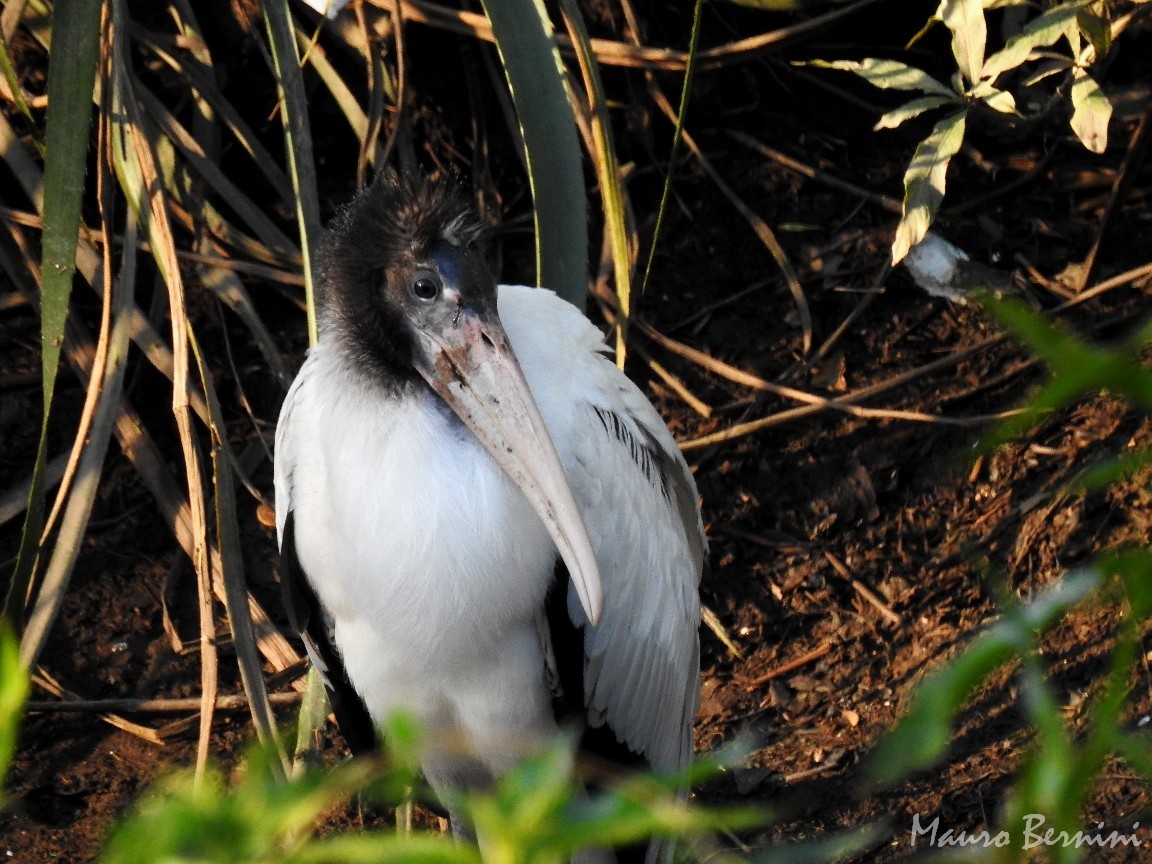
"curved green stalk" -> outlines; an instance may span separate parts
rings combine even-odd
[[[26,610],[43,526],[44,482],[48,425],[68,310],[80,223],[91,118],[91,104],[99,47],[101,4],[82,0],[57,0],[53,16],[53,39],[59,44],[66,44],[70,50],[51,52],[48,76],[49,107],[46,119],[46,147],[41,276],[41,337],[43,416],[25,522],[17,562],[3,608],[16,626],[21,626]]]
[[[583,309],[587,287],[587,236],[585,191],[579,143],[561,61],[552,25],[542,0],[483,0],[484,9],[490,20],[516,109],[523,138],[535,211],[537,283],[555,289],[559,295]]]

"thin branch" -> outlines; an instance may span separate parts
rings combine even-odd
[[[856,0],[858,1],[786,27],[727,43],[699,52],[697,59],[698,69],[713,70],[749,61],[799,42],[850,16],[885,0]],[[667,48],[646,47],[608,39],[593,38],[590,47],[601,65],[684,72],[688,62],[688,52]],[[423,0],[402,0],[405,19],[494,43],[491,26],[486,17],[480,14],[456,10]],[[562,52],[571,57],[575,52],[570,39],[563,34],[557,34],[556,40]],[[381,8],[391,0],[369,0]]]
[[[749,681],[744,683],[745,690],[753,690],[768,682],[791,672],[825,656],[831,651],[832,642],[825,642],[816,648],[783,663]]]
[[[740,131],[728,130],[727,135],[734,140],[790,170],[805,177],[819,182],[831,188],[846,192],[862,199],[878,205],[889,211],[898,215],[902,214],[902,204],[898,200],[869,190],[838,178],[824,171],[810,166],[771,147]]]
[[[838,574],[852,585],[854,590],[866,601],[879,611],[887,621],[897,627],[902,626],[903,622],[902,618],[887,605],[879,596],[866,585],[854,576],[847,566],[829,551],[824,551],[824,557]]]
[[[1152,100],[1150,98],[1130,140],[1127,151],[1111,190],[1110,195],[1091,247],[1085,259],[1075,292],[1079,293],[1085,289],[1095,274],[1100,248],[1113,225],[1144,163],[1152,133]]]
[[[106,713],[111,712],[134,713],[198,713],[202,703],[200,697],[179,698],[118,698],[91,700],[76,699],[63,701],[35,700],[26,703],[26,710],[30,712],[59,713],[73,712],[78,713]],[[248,709],[248,700],[245,694],[217,695],[214,706],[216,710],[231,711]],[[302,697],[302,693],[294,691],[267,694],[270,703],[277,707],[298,704]]]
[[[960,351],[880,382],[832,399],[807,395],[808,404],[766,417],[736,425],[724,430],[680,443],[681,449],[687,451],[726,442],[827,410],[838,410],[862,417],[874,416],[890,419],[912,420],[955,426],[980,425],[1012,416],[1016,411],[990,415],[956,418],[934,415],[863,408],[854,404],[931,374],[949,368],[1008,340],[1008,333],[999,333]],[[1102,294],[1152,275],[1152,262],[1125,272],[1097,285],[1045,312],[1050,317],[1063,313]],[[773,391],[779,388],[782,395],[790,396],[778,385],[763,381]],[[734,371],[750,380],[757,378],[739,370]],[[791,391],[798,395],[804,391]]]

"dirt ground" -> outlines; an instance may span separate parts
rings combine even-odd
[[[759,154],[729,136],[734,130],[859,187],[895,197],[921,125],[898,133],[871,133],[876,115],[856,103],[876,95],[836,78],[839,95],[773,61],[701,78],[690,130],[721,177],[777,234],[801,278],[817,343],[833,340],[817,368],[804,369],[795,303],[759,238],[694,158],[683,161],[650,286],[637,303],[639,319],[661,334],[766,380],[831,398],[877,386],[865,412],[811,411],[716,445],[693,446],[698,438],[802,404],[734,382],[637,332],[636,342],[711,410],[705,417],[654,375],[636,349],[630,367],[686,449],[701,492],[711,552],[701,596],[741,650],[737,658],[705,627],[696,749],[704,753],[743,735],[755,743],[750,758],[697,792],[702,801],[767,801],[781,814],[775,826],[741,837],[752,849],[880,822],[881,838],[854,862],[876,864],[910,857],[913,817],[974,832],[993,824],[1029,741],[1012,670],[1004,670],[967,705],[948,759],[893,789],[868,783],[861,766],[870,748],[908,708],[910,690],[996,616],[998,592],[1027,598],[1107,547],[1152,540],[1147,476],[1100,493],[1070,496],[1061,489],[1089,464],[1152,442],[1152,423],[1113,396],[1094,396],[1048,419],[1026,436],[988,455],[976,450],[992,416],[1016,406],[1044,376],[1043,368],[1009,340],[982,347],[1001,329],[980,307],[927,296],[902,268],[882,277],[895,217],[883,209]],[[43,660],[44,671],[84,699],[196,696],[199,668],[195,650],[175,651],[163,623],[166,593],[173,628],[186,643],[195,642],[194,580],[151,500],[118,452],[112,452],[83,555]],[[1066,285],[1092,245],[1149,89],[1135,64],[1115,72],[1120,106],[1105,156],[1086,154],[1061,122],[1019,138],[978,130],[952,169],[939,230],[1036,307],[1049,309],[1068,298]],[[110,822],[167,766],[191,762],[196,741],[193,715],[125,714],[126,719],[160,732],[158,745],[86,713],[38,709],[28,714],[8,786],[15,800],[0,820],[0,855],[14,862],[91,862]],[[25,474],[37,433],[39,390],[22,374],[38,369],[37,320],[26,305],[0,311],[0,426],[5,448],[4,487]],[[1044,655],[1073,725],[1103,674],[1117,610],[1096,606],[1070,615],[1044,642]],[[1152,175],[1146,165],[1102,242],[1098,280],[1147,263],[1152,255]],[[1147,277],[1106,292],[1061,316],[1076,333],[1114,341],[1144,319],[1151,285]],[[1119,762],[1100,777],[1084,820],[1111,830],[1152,823],[1149,787]],[[261,525],[251,498],[242,501],[247,577],[278,613],[274,531]],[[238,325],[229,322],[245,393],[266,431],[274,425],[280,394]],[[1152,718],[1151,634],[1124,719],[1135,727]],[[282,300],[267,296],[289,364],[299,364],[303,322]],[[226,758],[253,734],[245,712],[221,712],[212,746]],[[643,234],[650,235],[659,178],[639,171],[631,190]],[[132,380],[132,399],[151,413],[164,411],[169,397],[147,371]],[[0,527],[0,560],[12,559],[20,527],[18,519]],[[1146,849],[1098,852],[1092,861],[1151,861]],[[77,410],[84,394],[66,372],[61,411]],[[271,466],[263,459],[251,476],[271,498]],[[240,692],[225,644],[222,671],[226,692]],[[256,440],[233,404],[238,443]],[[639,141],[624,154],[643,164]]]

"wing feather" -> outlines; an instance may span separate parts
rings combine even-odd
[[[568,610],[574,624],[584,629],[585,674],[584,683],[588,723],[609,726],[620,741],[660,768],[685,766],[691,754],[691,726],[698,703],[699,638],[699,584],[706,545],[693,477],[665,424],[643,394],[606,356],[600,333],[573,307],[544,290],[502,285],[499,296],[501,318],[555,443],[592,538],[604,583],[605,607],[599,625],[590,628],[574,592],[570,592]]]

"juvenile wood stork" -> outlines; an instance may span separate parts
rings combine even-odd
[[[589,730],[600,729],[655,767],[681,768],[692,754],[691,726],[698,700],[698,590],[705,545],[693,478],[669,431],[641,392],[606,356],[600,332],[574,307],[544,289],[496,285],[480,249],[481,223],[449,182],[388,175],[353,200],[328,232],[319,302],[319,336],[283,404],[276,436],[275,473],[277,527],[290,612],[327,684],[343,733],[354,750],[371,745],[372,731],[401,708],[420,719],[432,740],[421,765],[434,792],[473,787],[504,773],[525,750],[552,739],[559,725],[558,706],[574,707]]]

